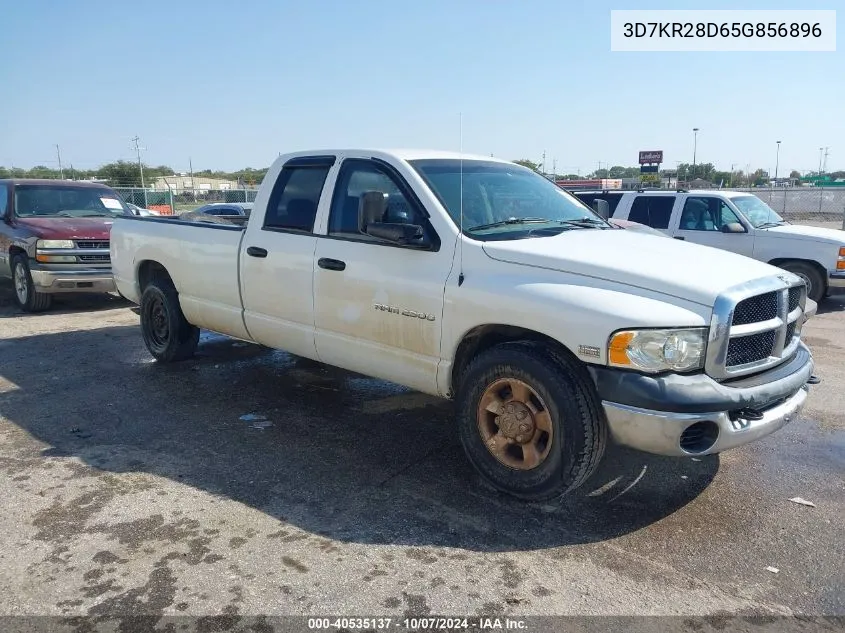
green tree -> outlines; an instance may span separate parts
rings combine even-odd
[[[799,179],[802,177],[801,176],[800,172],[796,170],[792,170],[789,175],[790,180],[791,179]]]
[[[526,159],[520,159],[512,161],[514,163],[531,169],[536,172],[540,172],[539,171],[541,167],[541,163],[536,163],[530,160]]]
[[[110,185],[121,187],[141,187],[141,173],[138,164],[133,162],[123,160],[101,166],[97,172],[97,178],[106,179]],[[172,175],[173,171],[170,167],[163,165],[155,167],[142,164],[143,168],[144,184],[148,187],[157,177],[165,175]]]
[[[762,186],[768,183],[768,173],[761,168],[759,168],[749,175],[749,180],[753,186]]]

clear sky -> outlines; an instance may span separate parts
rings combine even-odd
[[[720,169],[774,169],[776,140],[781,140],[780,173],[818,169],[820,146],[829,146],[828,171],[845,168],[845,11],[839,11],[837,53],[614,53],[610,51],[610,9],[703,8],[692,2],[523,0],[356,0],[178,1],[29,0],[5,3],[0,49],[0,77],[4,88],[0,106],[0,165],[56,165],[55,144],[60,144],[64,164],[88,169],[118,159],[134,160],[129,138],[140,135],[144,162],[187,171],[190,157],[196,170],[267,166],[280,152],[312,148],[353,146],[459,148],[459,112],[463,113],[463,151],[539,161],[545,149],[549,169],[555,159],[558,173],[589,172],[601,164],[635,165],[638,150],[663,149],[666,167],[693,160],[693,127],[699,127],[697,162],[714,162]],[[742,9],[844,9],[837,1],[745,0]],[[733,8],[734,2],[714,0],[706,8]]]

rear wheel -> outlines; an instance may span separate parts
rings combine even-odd
[[[168,363],[187,359],[192,357],[198,345],[200,330],[186,321],[180,306],[176,289],[169,280],[153,279],[145,289],[142,295],[140,309],[142,335],[147,348],[157,361]]]
[[[52,304],[52,294],[38,292],[34,284],[28,264],[27,258],[22,255],[16,255],[12,261],[12,270],[13,282],[15,290],[15,298],[16,302],[21,309],[27,312],[37,312],[45,310]]]
[[[806,262],[798,261],[789,261],[782,263],[780,267],[801,277],[807,287],[807,296],[818,304],[823,299],[826,293],[826,286],[824,277],[816,267]]]
[[[472,361],[463,376],[458,397],[459,433],[467,456],[476,469],[496,488],[514,496],[530,500],[544,500],[560,496],[582,484],[594,471],[603,455],[607,439],[606,425],[588,375],[575,361],[556,356],[537,345],[529,343],[507,343],[483,352]]]

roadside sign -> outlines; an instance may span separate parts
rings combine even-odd
[[[641,165],[640,169],[641,173],[657,173],[659,169],[659,164],[654,164],[652,165]]]
[[[663,162],[663,150],[652,150],[648,151],[639,151],[639,164],[658,164]]]
[[[641,173],[640,178],[641,182],[660,182],[660,177],[658,173]]]

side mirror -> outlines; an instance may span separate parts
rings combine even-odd
[[[734,222],[735,223],[729,223],[722,226],[721,232],[726,233],[744,233],[747,231],[742,224]]]
[[[385,194],[380,191],[368,191],[361,194],[359,199],[358,216],[358,228],[361,233],[368,234],[368,228],[370,224],[376,223],[380,223],[387,208],[387,202]]]
[[[592,207],[596,214],[602,218],[606,220],[610,217],[610,209],[609,204],[606,200],[597,198],[592,203]]]
[[[399,244],[407,245],[424,246],[428,245],[425,239],[424,231],[422,226],[418,225],[398,223],[370,222],[366,228],[366,234],[378,238]]]

